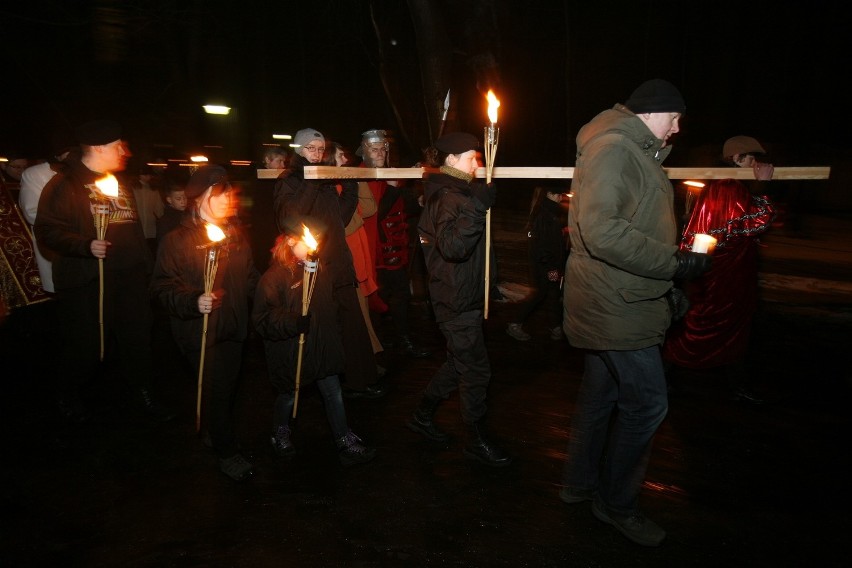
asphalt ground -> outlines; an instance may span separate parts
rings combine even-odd
[[[133,408],[114,361],[108,359],[86,393],[96,421],[73,426],[60,419],[52,402],[52,379],[46,373],[53,351],[32,313],[16,313],[0,330],[3,367],[2,423],[4,444],[0,480],[0,566],[126,566],[130,567],[399,566],[848,566],[850,391],[849,351],[852,344],[852,261],[848,219],[809,215],[806,234],[792,235],[780,228],[766,236],[761,269],[761,303],[755,322],[749,369],[768,401],[758,406],[732,401],[721,377],[712,371],[679,374],[670,397],[670,410],[657,435],[641,500],[644,511],[669,532],[660,548],[638,547],[592,516],[588,503],[565,505],[557,496],[568,431],[582,370],[582,352],[549,338],[544,314],[537,313],[527,326],[534,339],[521,344],[504,333],[514,304],[492,302],[485,329],[493,371],[487,419],[488,430],[515,458],[507,469],[493,469],[464,459],[457,396],[440,407],[436,422],[453,436],[446,444],[429,443],[403,426],[425,384],[443,360],[442,337],[422,304],[412,306],[411,321],[417,341],[434,351],[430,358],[413,360],[388,347],[379,360],[388,370],[388,394],[379,400],[347,400],[351,428],[379,450],[374,462],[350,468],[339,467],[319,396],[311,389],[303,392],[293,438],[298,453],[289,461],[274,456],[268,441],[274,392],[268,381],[260,342],[254,335],[247,343],[237,409],[237,430],[257,472],[249,482],[235,483],[218,471],[215,458],[194,431],[196,379],[177,353],[164,318],[158,318],[154,333],[158,394],[180,414],[170,423],[153,423]],[[524,291],[526,276],[521,233],[524,210],[494,208],[493,225],[501,288],[511,297]],[[381,336],[391,338],[389,322],[376,318]]]

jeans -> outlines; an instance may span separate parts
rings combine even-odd
[[[322,379],[316,379],[316,385],[322,398],[326,414],[334,440],[338,440],[347,434],[349,430],[347,419],[343,402],[341,385],[338,375],[331,375]],[[295,391],[287,391],[279,393],[274,404],[273,418],[275,430],[280,426],[289,425],[293,410]]]
[[[576,412],[573,418],[563,473],[563,485],[580,490],[597,491],[607,508],[616,513],[628,515],[637,511],[639,493],[647,468],[653,436],[666,415],[668,407],[666,384],[659,345],[639,350],[587,352]]]

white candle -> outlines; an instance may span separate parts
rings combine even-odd
[[[706,234],[695,234],[693,242],[692,251],[696,253],[705,253],[709,254],[713,252],[717,241],[714,237]]]

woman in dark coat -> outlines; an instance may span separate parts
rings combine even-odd
[[[199,196],[179,227],[169,232],[160,245],[151,285],[152,295],[168,310],[173,335],[182,352],[197,371],[200,361],[204,314],[208,315],[203,383],[207,402],[206,420],[212,446],[219,458],[220,470],[238,482],[252,475],[252,467],[239,452],[239,447],[233,425],[233,405],[242,359],[243,344],[247,336],[249,320],[249,305],[259,278],[248,241],[236,221],[237,198],[222,166],[210,165],[201,168],[193,174],[185,191],[190,198]],[[207,250],[198,247],[211,244],[206,229],[207,224],[217,225],[225,234],[218,258],[218,266],[211,294],[205,294],[205,267]]]
[[[339,376],[345,368],[344,348],[340,316],[333,297],[334,282],[322,262],[318,261],[308,315],[302,316],[304,264],[309,252],[303,241],[298,239],[294,224],[287,223],[281,228],[285,231],[277,240],[273,250],[270,268],[264,273],[257,289],[252,318],[256,331],[263,336],[270,378],[278,393],[274,406],[272,444],[277,455],[288,456],[295,452],[291,439],[290,421],[294,406],[298,349],[301,334],[305,334],[301,362],[300,389],[315,383],[322,397],[332,434],[339,451],[339,460],[344,465],[368,462],[375,457],[375,449],[366,447],[361,439],[349,429],[343,402],[341,385]]]

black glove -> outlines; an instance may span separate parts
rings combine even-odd
[[[484,185],[486,184],[477,184],[472,186],[472,195],[482,202],[486,209],[491,208],[496,198],[496,187],[492,184]]]
[[[309,331],[310,325],[311,314],[309,313],[306,315],[301,315],[297,317],[296,326],[296,330],[299,334],[303,334],[307,335]]]
[[[690,308],[690,304],[686,295],[680,288],[672,288],[667,294],[666,296],[672,316],[673,320],[679,320],[684,317]]]
[[[688,280],[694,279],[710,269],[712,262],[712,257],[708,254],[677,250],[676,256],[678,262],[674,278]]]

